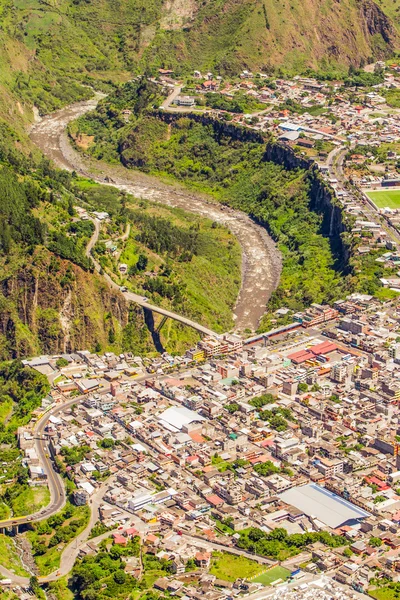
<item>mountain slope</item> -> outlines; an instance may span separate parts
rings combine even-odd
[[[8,119],[31,118],[27,105],[34,103],[45,113],[72,100],[87,97],[91,92],[75,82],[109,89],[112,83],[128,79],[131,72],[145,68],[172,67],[178,72],[210,68],[227,73],[236,73],[244,67],[265,70],[282,67],[287,70],[357,66],[369,60],[388,56],[396,49],[399,39],[391,18],[398,19],[394,0],[382,0],[382,8],[372,0],[95,0],[0,0],[0,115]]]
[[[352,64],[357,67],[369,60],[384,57],[396,47],[398,40],[397,32],[390,20],[377,4],[371,0],[254,0],[209,0],[197,4],[197,10],[188,26],[168,32],[160,29],[152,46],[148,49],[149,60],[167,63],[172,58],[173,65],[185,60],[194,68],[215,67],[235,74],[242,67],[268,69],[282,67],[286,70],[300,70],[308,67],[324,69]]]

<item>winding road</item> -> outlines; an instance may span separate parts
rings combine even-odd
[[[120,165],[112,165],[85,157],[73,149],[69,142],[66,132],[66,127],[69,122],[95,108],[101,95],[97,95],[94,99],[69,106],[43,118],[31,128],[30,135],[34,143],[51,159],[60,167],[80,174],[102,184],[111,185],[132,194],[136,197],[183,209],[213,220],[227,226],[236,237],[242,249],[242,286],[234,309],[235,331],[242,331],[246,329],[255,330],[272,293],[278,285],[281,268],[281,259],[278,250],[264,228],[255,223],[245,213],[214,203],[210,197],[190,191],[179,185],[172,185],[142,173],[127,169]],[[144,305],[140,296],[132,295],[131,300]]]

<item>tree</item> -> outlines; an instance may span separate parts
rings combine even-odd
[[[113,448],[115,445],[115,441],[111,438],[105,438],[97,442],[97,445],[105,449]]]
[[[68,201],[68,213],[70,216],[74,216],[75,212],[73,204],[72,198],[69,198]]]
[[[144,271],[146,268],[148,263],[148,259],[146,255],[142,254],[140,254],[137,261],[136,266],[137,270],[140,271]]]
[[[117,584],[122,585],[125,583],[126,579],[126,574],[121,568],[114,573],[114,580]]]
[[[66,359],[61,357],[62,358],[57,359],[56,364],[57,368],[60,369],[69,365],[68,361]]]
[[[349,548],[345,548],[343,552],[343,556],[348,557],[346,558],[350,558],[351,557],[353,553],[351,549]]]
[[[382,495],[379,495],[374,498],[373,503],[376,504],[383,502],[387,499],[386,497]]]
[[[383,543],[381,539],[377,537],[373,536],[372,536],[369,541],[370,546],[374,547],[375,548],[381,547]]]
[[[308,391],[308,385],[305,383],[299,383],[298,386],[298,392],[300,393],[304,393]]]
[[[240,409],[240,407],[238,403],[237,403],[234,402],[227,405],[225,405],[225,409],[231,414],[235,413],[236,412]]]
[[[31,590],[34,592],[35,596],[40,589],[38,579],[37,577],[33,575],[33,576],[30,577],[29,583]]]

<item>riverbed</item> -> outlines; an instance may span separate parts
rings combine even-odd
[[[245,213],[220,205],[207,196],[190,190],[178,184],[171,184],[137,171],[127,169],[121,165],[110,164],[84,156],[71,146],[66,131],[67,124],[71,121],[95,108],[99,98],[98,96],[88,101],[76,103],[38,120],[31,128],[30,137],[48,158],[52,159],[57,166],[90,178],[99,183],[110,185],[130,193],[137,198],[141,198],[186,210],[218,222],[228,227],[238,240],[242,250],[242,281],[233,316],[236,331],[255,330],[266,309],[266,305],[272,293],[278,285],[281,269],[281,256],[275,244],[264,228],[254,222]]]

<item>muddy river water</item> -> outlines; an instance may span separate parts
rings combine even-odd
[[[30,135],[33,141],[57,166],[90,178],[100,183],[111,185],[132,194],[137,198],[142,198],[174,207],[178,207],[211,219],[225,225],[236,237],[242,249],[242,282],[240,292],[234,310],[235,330],[240,331],[247,329],[255,330],[271,295],[278,284],[281,270],[281,258],[276,246],[264,228],[256,224],[245,213],[219,205],[207,196],[192,191],[178,184],[170,184],[137,171],[127,169],[121,165],[112,165],[83,156],[70,145],[66,131],[67,123],[94,108],[99,99],[93,99],[85,102],[76,103],[38,120],[31,128]]]

